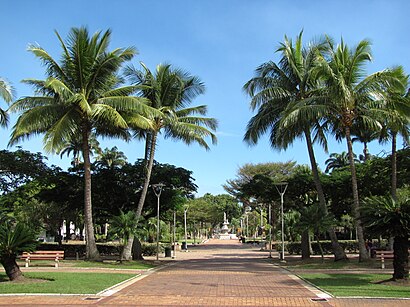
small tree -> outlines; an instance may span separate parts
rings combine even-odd
[[[408,250],[409,246],[410,226],[410,189],[408,187],[397,190],[397,197],[396,201],[392,196],[374,196],[366,198],[361,209],[362,217],[362,223],[366,230],[374,235],[378,235],[394,237],[394,242],[393,247],[394,253],[393,268],[394,266],[393,280],[406,280],[409,276],[408,260],[409,254]]]
[[[11,281],[21,279],[23,275],[16,261],[17,255],[24,251],[32,251],[36,249],[35,233],[27,226],[21,223],[14,224],[10,219],[11,218],[0,217],[1,224],[0,225],[0,262],[3,266],[7,275]]]
[[[326,232],[329,228],[334,226],[334,219],[333,215],[327,212],[321,207],[317,204],[313,204],[312,206],[306,207],[301,210],[301,215],[298,227],[303,231],[308,231],[313,234],[316,239],[321,254],[322,262],[324,261],[324,256],[323,249],[320,242],[320,235]]]
[[[129,211],[125,214],[121,209],[119,216],[114,216],[111,221],[111,227],[110,232],[115,234],[119,236],[122,242],[123,247],[120,258],[121,261],[124,260],[124,253],[128,252],[124,250],[131,235],[135,235],[138,223],[138,220],[134,211]]]

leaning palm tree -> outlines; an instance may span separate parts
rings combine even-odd
[[[144,104],[145,100],[141,98],[128,96],[136,89],[132,86],[121,86],[121,80],[118,76],[118,72],[124,62],[131,60],[136,53],[135,48],[119,48],[109,52],[108,47],[112,31],[98,32],[91,36],[86,28],[72,28],[65,42],[56,31],[62,50],[62,57],[60,63],[52,58],[43,48],[33,45],[28,48],[46,67],[47,80],[36,80],[30,79],[22,81],[35,87],[36,95],[18,99],[11,107],[12,111],[22,111],[13,129],[10,144],[14,144],[31,136],[44,133],[45,151],[56,154],[79,135],[81,139],[84,173],[84,209],[86,232],[86,258],[92,260],[100,259],[95,240],[92,212],[91,191],[90,148],[90,135],[98,135],[120,137],[125,138],[129,137],[127,122],[122,114],[133,114],[133,122],[143,128],[150,128],[149,122],[145,116],[159,113]]]
[[[366,129],[375,130],[382,128],[377,116],[383,111],[380,104],[376,103],[375,99],[385,88],[391,84],[400,84],[397,78],[398,74],[397,69],[380,71],[367,76],[365,74],[364,67],[367,62],[371,61],[371,53],[370,42],[366,40],[362,40],[358,45],[351,49],[342,41],[338,46],[334,46],[333,41],[327,37],[328,51],[328,57],[321,56],[319,59],[319,71],[324,81],[328,98],[323,105],[317,106],[315,110],[319,115],[328,120],[328,124],[332,126],[334,135],[342,135],[346,140],[349,158],[350,169],[352,177],[353,209],[356,222],[359,247],[359,261],[367,260],[369,256],[366,249],[362,226],[360,221],[359,198],[355,163],[352,143],[351,130],[355,123],[360,122]]]
[[[142,69],[138,70],[134,67],[130,66],[126,68],[126,73],[138,89],[138,94],[148,100],[150,106],[158,110],[162,115],[153,118],[151,128],[143,131],[135,128],[137,137],[145,137],[146,146],[145,159],[146,162],[145,177],[138,205],[136,209],[137,218],[140,218],[143,207],[150,182],[155,153],[159,135],[163,132],[164,138],[169,138],[189,144],[196,143],[207,150],[209,150],[209,146],[205,138],[210,138],[211,142],[215,145],[217,140],[214,132],[217,127],[217,121],[213,118],[203,117],[207,112],[207,108],[205,105],[190,107],[191,101],[199,95],[204,93],[205,87],[198,77],[192,75],[182,70],[174,68],[169,64],[161,64],[157,66],[154,73],[149,70],[145,64],[141,63]],[[131,255],[131,249],[133,238],[131,236],[129,242],[126,248],[128,259]]]
[[[327,211],[325,197],[320,179],[313,146],[315,142],[320,143],[326,151],[327,147],[325,135],[318,119],[301,116],[292,116],[293,124],[289,119],[289,110],[293,109],[293,105],[302,101],[312,103],[318,98],[318,84],[317,77],[314,73],[317,55],[324,51],[323,43],[312,43],[305,49],[302,44],[302,31],[297,38],[295,44],[286,37],[284,41],[277,50],[282,56],[278,64],[271,61],[263,64],[256,69],[256,76],[247,82],[244,86],[244,90],[251,98],[251,107],[253,111],[257,109],[257,113],[248,123],[244,139],[249,145],[255,145],[263,134],[270,131],[270,143],[273,149],[285,150],[295,139],[305,137],[313,176],[320,204],[324,211]],[[328,229],[336,261],[348,258],[338,242],[334,229],[332,227]]]
[[[361,208],[362,218],[362,222],[366,230],[374,235],[381,236],[394,237],[394,242],[393,247],[394,253],[393,268],[394,266],[393,280],[408,279],[409,273],[408,261],[409,257],[410,215],[410,189],[407,187],[397,191],[396,199],[390,196],[375,196],[366,198]]]
[[[0,79],[0,98],[2,98],[5,102],[9,103],[12,101],[13,97],[13,89],[11,85],[5,79],[1,78]],[[7,126],[8,122],[8,115],[6,111],[1,108],[0,109],[0,126],[4,126],[3,127]]]

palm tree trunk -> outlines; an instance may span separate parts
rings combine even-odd
[[[1,260],[1,262],[10,281],[18,280],[24,278],[22,273],[16,261],[16,257],[14,255],[10,255],[8,256],[3,256]]]
[[[143,187],[137,208],[136,213],[136,217],[138,221],[141,216],[143,207],[148,190],[149,185],[154,161],[154,157],[156,146],[157,136],[157,132],[152,132],[152,134],[147,134],[151,136],[151,140],[148,139],[145,141],[150,143],[149,149],[149,158],[146,170],[145,178]],[[132,260],[132,247],[134,239],[134,236],[130,236],[126,246],[124,246],[123,252],[121,256],[122,260]]]
[[[310,238],[309,231],[305,230],[306,231],[303,231],[301,238],[301,249],[302,259],[310,259],[311,254],[310,251],[311,250],[310,245]]]
[[[132,254],[132,247],[134,239],[134,235],[132,234],[131,233],[128,239],[121,252],[120,259],[120,261],[127,261],[131,260]]]
[[[364,149],[363,147],[364,158],[364,162],[368,161],[369,157],[369,153],[368,149],[367,142],[365,142],[363,143]]]
[[[361,224],[360,213],[359,209],[360,209],[358,189],[356,170],[355,165],[353,153],[352,142],[350,132],[350,128],[345,126],[345,132],[348,151],[351,172],[352,178],[353,205],[353,212],[355,219],[355,224],[357,232],[357,236],[359,248],[359,262],[364,261],[369,259],[369,256],[366,247],[362,225]]]
[[[326,201],[319,175],[313,147],[313,143],[311,138],[310,131],[305,131],[305,136],[311,165],[313,177],[317,192],[318,193],[319,203],[324,212],[328,212],[326,204]],[[336,261],[343,260],[348,260],[347,256],[345,252],[339,243],[337,237],[333,228],[332,227],[327,230],[332,243],[332,250]]]
[[[397,156],[396,147],[397,137],[397,133],[392,133],[392,145],[391,164],[392,169],[391,180],[391,195],[394,200],[397,201]]]
[[[89,260],[97,261],[101,260],[101,258],[97,248],[94,233],[94,229],[92,213],[91,185],[91,166],[90,159],[89,136],[89,130],[84,128],[83,137],[83,143],[82,145],[83,149],[84,171],[84,183],[85,187],[84,190],[84,219],[86,231],[86,259]]]
[[[155,151],[156,149],[157,133],[153,131],[152,135],[150,147],[149,159],[146,171],[146,174],[144,184],[141,195],[138,205],[136,213],[136,218],[139,219],[141,215],[143,207],[147,193],[151,177],[152,170],[153,166]]]
[[[394,252],[393,267],[394,267],[393,280],[399,280],[408,279],[409,275],[409,270],[408,263],[409,265],[408,257],[409,259],[408,244],[408,236],[396,236],[394,239],[394,244],[393,248]]]
[[[324,253],[321,243],[320,244],[319,234],[316,234],[316,238],[318,246],[320,251],[321,257],[321,261],[323,264],[324,260]]]

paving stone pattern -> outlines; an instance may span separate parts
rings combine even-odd
[[[350,306],[410,306],[410,301],[400,300],[342,299],[331,298],[321,302],[321,292],[305,284],[300,280],[286,271],[273,265],[267,258],[267,253],[259,251],[257,247],[241,244],[234,240],[211,240],[205,244],[190,248],[188,252],[178,252],[177,257],[162,268],[153,272],[109,296],[35,296],[31,295],[23,296],[0,296],[0,305],[41,306],[72,306],[76,305],[127,306]]]

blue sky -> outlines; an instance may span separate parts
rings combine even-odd
[[[160,139],[156,160],[162,163],[169,163],[194,171],[193,175],[199,187],[198,196],[208,192],[215,194],[224,193],[222,186],[227,179],[234,178],[238,168],[246,163],[273,162],[294,160],[301,164],[309,164],[305,143],[298,141],[285,152],[272,151],[265,137],[256,147],[248,147],[242,140],[246,125],[252,114],[249,108],[249,100],[242,91],[243,84],[253,76],[254,69],[263,62],[270,60],[278,61],[278,55],[273,53],[285,36],[293,38],[303,29],[305,42],[325,33],[338,40],[342,37],[351,46],[366,38],[372,41],[373,61],[368,67],[369,73],[396,65],[403,65],[406,71],[410,73],[410,40],[408,36],[410,3],[406,0],[364,1],[316,1],[210,0],[204,1],[183,0],[163,1],[89,0],[51,1],[1,0],[0,23],[1,43],[0,54],[0,75],[12,82],[19,97],[33,94],[31,89],[19,82],[26,78],[44,78],[44,69],[31,53],[26,51],[28,44],[37,42],[58,60],[61,48],[53,31],[57,30],[64,38],[71,27],[87,26],[91,33],[111,28],[113,32],[110,48],[134,46],[140,51],[133,61],[136,66],[142,60],[152,71],[158,63],[170,63],[200,77],[207,87],[206,93],[197,99],[194,104],[208,104],[210,116],[219,119],[218,144],[208,152],[195,145],[189,147],[181,143]],[[130,163],[143,156],[143,143],[135,141],[129,143],[113,140],[104,140],[101,146],[108,147],[116,146],[127,155]],[[25,150],[42,151],[42,138],[38,137],[20,144]],[[6,148],[11,127],[16,119],[13,115],[9,129],[1,129],[0,149]],[[66,168],[69,164],[69,158],[50,155],[49,162]],[[331,141],[328,152],[340,152],[346,150],[346,145]],[[372,143],[369,150],[375,155],[384,149],[389,152],[389,144],[384,148]],[[317,148],[317,161],[323,166],[328,154]],[[1,107],[6,107],[2,100]],[[358,153],[362,148],[356,147]]]

